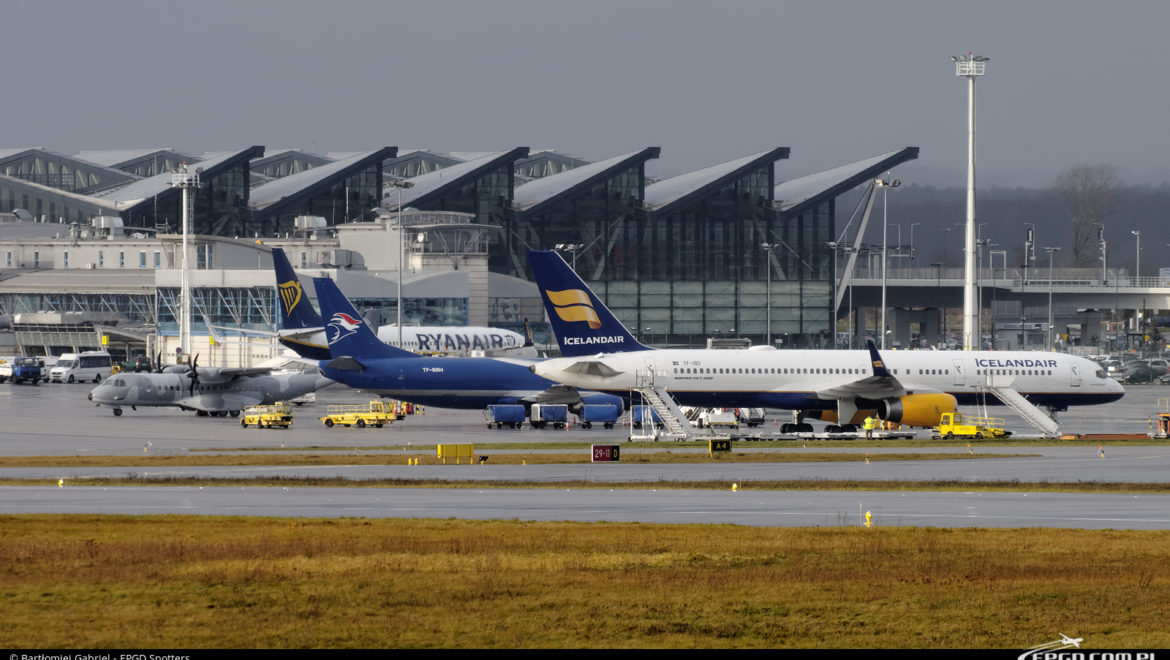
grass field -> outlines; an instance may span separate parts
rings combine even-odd
[[[1163,610],[1170,599],[1170,532],[970,529],[757,528],[740,526],[486,522],[443,520],[288,519],[195,517],[60,516],[0,516],[0,637],[9,648],[990,648],[1024,649],[1056,639],[1059,633],[1084,638],[1083,648],[1166,648],[1170,643]]]

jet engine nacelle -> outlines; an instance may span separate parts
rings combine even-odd
[[[877,414],[880,419],[916,427],[931,427],[936,426],[940,423],[942,414],[956,411],[957,401],[952,395],[944,393],[922,393],[878,401]]]

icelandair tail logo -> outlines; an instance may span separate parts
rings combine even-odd
[[[339,312],[334,314],[326,328],[329,344],[332,345],[338,341],[357,332],[358,327],[362,324],[362,320],[353,317],[345,313]]]
[[[302,289],[299,281],[294,280],[278,284],[279,293],[286,313],[291,313],[302,297]]]
[[[586,292],[578,289],[560,291],[552,291],[546,290],[545,292],[560,318],[568,322],[587,322],[591,329],[596,330],[601,328],[601,323],[594,309]]]

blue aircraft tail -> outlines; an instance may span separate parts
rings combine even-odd
[[[272,248],[272,255],[277,285],[283,329],[319,328],[323,326],[322,318],[312,306],[304,292],[301,284],[283,250],[279,248]]]
[[[381,341],[331,279],[325,278],[314,278],[314,284],[325,321],[324,325],[331,355],[335,358],[345,356],[360,360],[364,358],[388,358],[421,357],[416,354],[390,346]]]
[[[563,355],[570,357],[606,353],[641,351],[650,349],[638,342],[582,281],[558,253],[551,251],[530,251],[528,255],[540,293]]]

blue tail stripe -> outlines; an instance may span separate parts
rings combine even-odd
[[[422,357],[413,353],[390,346],[380,341],[351,303],[345,297],[334,282],[328,278],[314,278],[314,284],[325,321],[324,325],[331,355],[335,358],[345,356],[356,358],[383,358]]]
[[[559,254],[553,251],[529,251],[528,256],[549,319],[560,346],[562,355],[570,357],[605,353],[651,350],[638,342],[569,266]]]

